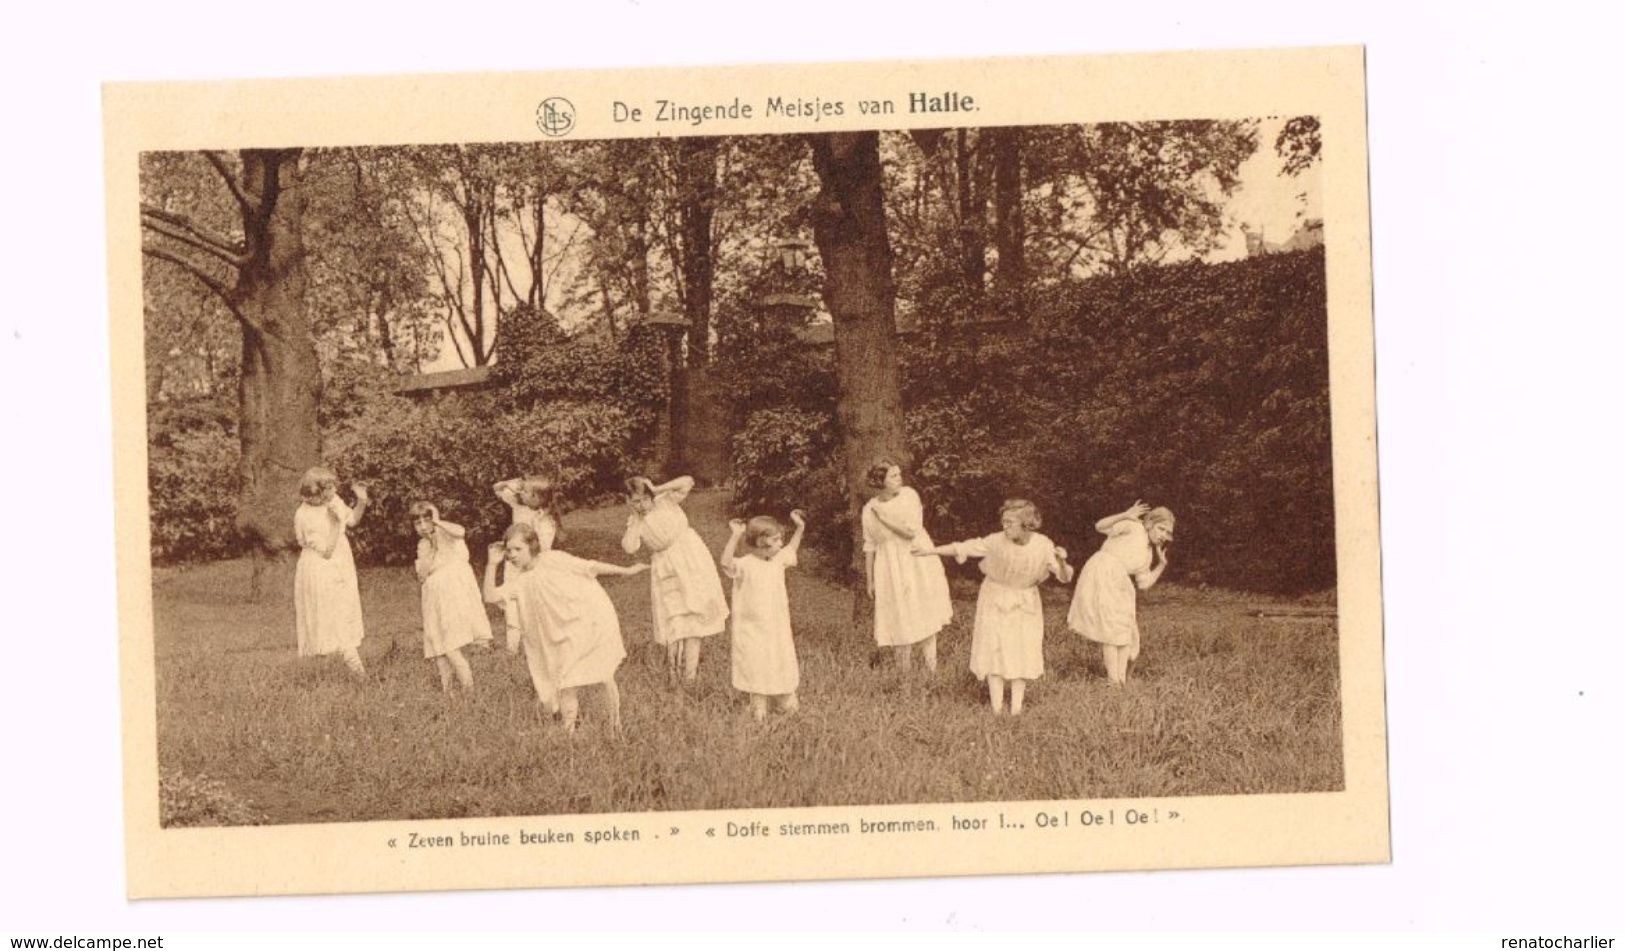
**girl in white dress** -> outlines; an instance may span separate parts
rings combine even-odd
[[[358,649],[364,635],[357,574],[346,530],[358,523],[370,501],[365,486],[357,484],[352,487],[357,501],[353,509],[337,495],[337,477],[329,468],[317,466],[308,470],[301,479],[300,491],[303,502],[295,512],[295,538],[301,550],[295,573],[295,603],[297,650],[299,657],[338,654],[357,678],[365,673]]]
[[[1173,540],[1175,520],[1172,511],[1162,507],[1151,509],[1139,500],[1124,511],[1098,520],[1095,528],[1107,537],[1100,550],[1090,557],[1082,569],[1068,615],[1068,626],[1086,639],[1100,643],[1108,683],[1117,687],[1126,683],[1128,664],[1140,655],[1140,633],[1137,622],[1136,588],[1146,591],[1158,581],[1168,564],[1165,546]]]
[[[493,490],[497,497],[510,507],[512,525],[529,524],[536,531],[542,551],[552,550],[560,532],[557,489],[552,480],[540,475],[525,475],[495,483]],[[521,637],[517,619],[504,601],[505,643],[508,653],[518,653]]]
[[[651,552],[651,587],[655,642],[666,647],[668,679],[675,682],[679,674],[689,684],[696,680],[703,639],[724,630],[729,611],[715,563],[703,540],[691,526],[681,504],[694,487],[694,479],[684,475],[658,486],[642,476],[627,480],[631,511],[621,544],[629,556],[646,546]]]
[[[933,542],[923,526],[923,504],[914,489],[904,485],[900,467],[889,460],[881,460],[868,472],[867,481],[877,492],[861,510],[867,591],[874,604],[874,636],[880,648],[893,647],[899,668],[908,669],[917,644],[927,670],[934,673],[937,667],[937,634],[953,617],[947,577],[940,560],[914,558],[914,548],[930,548]]]
[[[518,620],[528,665],[545,710],[547,696],[556,691],[563,728],[573,732],[578,721],[580,688],[596,685],[602,687],[611,733],[620,734],[620,696],[614,676],[625,655],[618,618],[608,594],[595,579],[602,575],[632,576],[648,569],[646,564],[621,566],[586,560],[558,550],[543,550],[535,529],[526,523],[509,527],[502,543],[491,545],[483,583],[486,601],[508,603]],[[505,558],[510,570],[503,584],[496,584],[496,565]]]
[[[757,516],[747,521],[736,519],[730,521],[731,536],[719,558],[723,572],[733,579],[731,666],[733,687],[749,695],[752,713],[757,722],[765,719],[770,697],[781,712],[790,713],[798,709],[799,667],[793,640],[784,570],[797,564],[797,554],[805,528],[804,515],[798,510],[790,513],[796,531],[786,544],[782,525],[773,517]],[[747,554],[736,559],[735,552],[743,539]]]
[[[492,639],[489,619],[472,569],[463,527],[441,519],[437,508],[428,501],[412,503],[409,509],[415,531],[420,536],[415,567],[420,582],[425,657],[434,660],[443,691],[449,691],[454,678],[465,690],[472,687],[472,672],[462,653],[462,647],[477,641],[488,642]]]
[[[962,564],[967,557],[980,558],[984,580],[979,593],[973,629],[970,664],[971,673],[987,682],[990,703],[995,716],[1004,712],[1004,683],[1010,684],[1010,714],[1019,715],[1023,709],[1026,684],[1044,674],[1043,647],[1044,624],[1039,585],[1048,575],[1065,584],[1073,578],[1066,551],[1035,530],[1041,526],[1041,514],[1032,502],[1022,499],[1006,500],[1001,509],[1001,531],[985,537],[922,550],[919,555],[952,555]]]

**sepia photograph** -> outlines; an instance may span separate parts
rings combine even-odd
[[[151,802],[162,830],[402,822],[402,848],[629,842],[674,837],[808,839],[1180,823],[1182,799],[1342,793],[1348,788],[1345,691],[1350,644],[1338,588],[1350,575],[1373,580],[1374,550],[1340,561],[1327,241],[1342,226],[1357,258],[1365,222],[1326,220],[1321,114],[1161,115],[1092,122],[976,123],[976,94],[947,90],[888,96],[666,96],[607,97],[608,136],[587,135],[568,96],[540,100],[530,140],[328,144],[315,137],[238,147],[142,148],[136,155],[144,412],[145,565],[150,590]],[[745,135],[754,118],[808,125],[841,120],[879,127]],[[714,813],[704,825],[621,822],[618,816]],[[423,823],[518,818],[553,824],[447,828]],[[1000,806],[964,814],[873,807]],[[1372,515],[1375,500],[1343,490],[1343,505]]]
[[[1284,947],[1309,932],[1426,931],[1442,947],[1604,947],[1613,939],[1621,661],[1606,596],[1617,586],[1619,336],[1607,302],[1622,193],[1582,166],[1612,79],[1608,31],[1463,5],[826,3],[770,9],[734,0],[584,4],[199,6],[27,7],[8,58],[9,298],[0,345],[8,482],[2,946],[268,948],[292,930],[303,948],[444,946],[455,931],[497,948],[549,931],[714,932],[884,931],[1104,931],[1144,946]],[[1541,556],[1517,550],[1532,520],[1552,529]]]

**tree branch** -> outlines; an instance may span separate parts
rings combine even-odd
[[[143,226],[158,235],[170,239],[207,254],[234,268],[239,268],[247,263],[248,259],[246,254],[232,252],[216,245],[209,240],[186,232],[180,227],[169,224],[159,217],[142,221]]]
[[[155,246],[144,245],[142,249],[143,254],[176,265],[215,294],[235,317],[247,328],[256,332],[263,332],[263,325],[247,316],[234,299],[230,291],[224,284],[207,274],[190,261],[181,256]]]
[[[153,222],[161,222],[186,233],[194,246],[213,254],[236,266],[246,263],[246,249],[241,243],[205,230],[184,215],[167,211],[149,204],[143,204],[140,209],[143,216],[154,221],[142,221],[149,227],[157,228]],[[186,237],[170,234],[178,240],[188,241]]]
[[[489,225],[488,246],[492,250],[495,261],[495,277],[491,280],[496,310],[500,315],[500,285],[505,284],[516,302],[524,300],[515,287],[500,246],[500,236],[498,228],[498,218],[501,213],[493,201],[492,213],[486,217]],[[518,224],[521,234],[521,241],[523,250],[523,214],[515,213],[513,218]]]
[[[453,345],[454,351],[465,368],[474,366],[458,341],[456,332],[457,328],[454,322],[452,309],[448,307],[444,318],[447,328],[447,336]]]
[[[204,155],[216,171],[229,190],[246,220],[253,218],[258,208],[258,203],[247,194],[219,153],[205,150]]]
[[[578,219],[563,247],[555,254],[553,266],[548,270],[543,287],[551,286],[558,271],[568,256],[568,252],[581,228],[584,224]]]

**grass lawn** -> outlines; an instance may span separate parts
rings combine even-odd
[[[417,584],[410,567],[365,569],[361,573],[369,680],[355,684],[336,660],[295,658],[290,569],[261,604],[246,603],[247,562],[158,569],[154,583],[159,755],[165,824],[285,823],[720,808],[1164,796],[1338,790],[1343,784],[1336,632],[1332,615],[1298,612],[1298,603],[1162,585],[1140,596],[1144,651],[1124,691],[1106,688],[1098,654],[1063,625],[1070,589],[1046,585],[1046,677],[1029,687],[1025,715],[994,718],[967,663],[976,574],[955,567],[955,621],[940,635],[941,669],[934,680],[872,664],[869,634],[851,622],[851,596],[815,572],[810,557],[790,573],[790,597],[802,673],[801,712],[757,725],[729,684],[727,634],[708,639],[697,689],[666,687],[662,652],[652,644],[648,577],[604,580],[619,612],[630,657],[620,670],[625,738],[607,737],[591,690],[584,696],[585,723],[572,737],[539,716],[523,661],[504,652],[470,653],[476,686],[472,695],[441,695],[432,663],[422,657]],[[615,507],[568,515],[566,548],[584,556],[624,562],[618,543],[626,511]],[[714,553],[726,539],[725,494],[700,492],[686,506]],[[1075,566],[1093,548],[1073,545]],[[469,545],[482,559],[485,538]]]

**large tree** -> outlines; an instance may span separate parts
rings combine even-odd
[[[238,525],[256,557],[285,550],[292,545],[290,509],[302,472],[319,460],[318,405],[322,380],[304,301],[307,287],[299,149],[245,149],[233,155],[213,152],[183,158],[192,163],[205,160],[215,177],[215,194],[200,194],[200,189],[167,189],[161,177],[162,160],[154,160],[144,170],[142,216],[145,255],[181,270],[214,294],[239,325],[241,340],[237,426],[241,447]],[[215,222],[202,217],[214,210]]]
[[[866,500],[865,473],[882,456],[906,464],[908,452],[904,431],[895,335],[895,286],[892,273],[892,252],[887,232],[878,133],[872,132],[818,134],[809,139],[821,187],[813,206],[814,235],[826,275],[823,297],[834,322],[838,393],[836,410],[840,427],[853,543],[852,576],[857,579],[862,560],[861,509]]]

